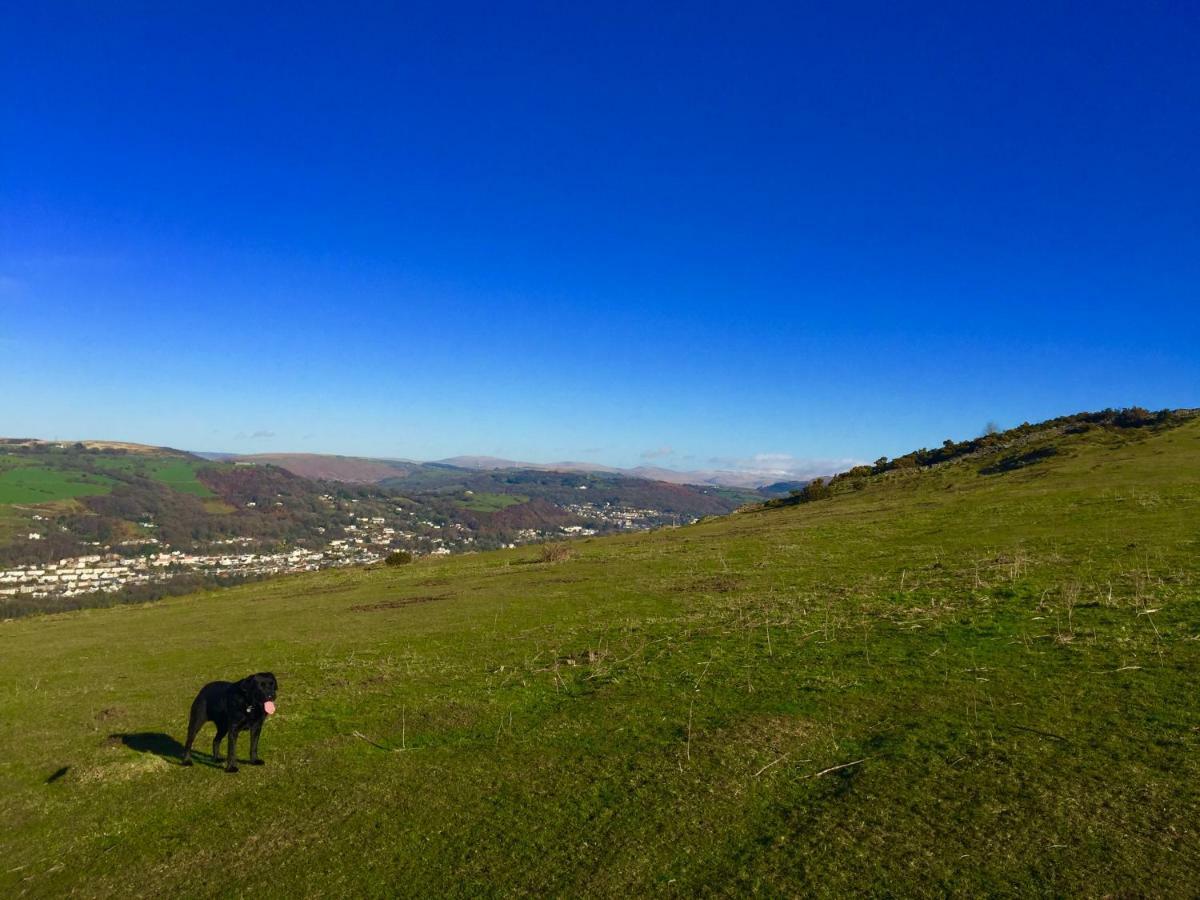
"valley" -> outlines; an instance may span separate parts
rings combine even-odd
[[[0,443],[0,617],[150,599],[209,586],[223,586],[274,575],[378,562],[392,552],[435,556],[684,524],[764,499],[762,494],[736,489],[668,484],[604,473],[568,473],[538,470],[479,471],[442,465],[411,464],[405,469],[359,460],[348,470],[338,459],[324,464],[307,457],[298,470],[355,479],[348,481],[313,478],[265,461],[214,460],[172,449],[102,442],[60,443],[9,439]]]

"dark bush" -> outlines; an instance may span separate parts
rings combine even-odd
[[[406,551],[394,551],[385,558],[385,564],[392,566],[406,565],[412,562],[413,558],[412,554]]]
[[[827,498],[831,496],[832,492],[830,487],[823,478],[816,478],[807,485],[803,489],[800,493],[800,502],[810,502]]]
[[[1136,406],[1121,410],[1114,416],[1113,423],[1119,427],[1141,427],[1152,424],[1156,421],[1156,416],[1144,408]]]

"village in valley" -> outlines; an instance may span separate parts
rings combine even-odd
[[[0,570],[0,602],[23,595],[37,599],[115,593],[138,586],[168,583],[187,575],[217,584],[338,567],[375,564],[397,550],[417,556],[443,556],[477,550],[477,538],[459,522],[439,524],[427,519],[412,521],[408,531],[383,515],[357,516],[350,512],[351,522],[341,527],[346,537],[329,539],[322,548],[299,546],[281,549],[266,549],[254,538],[238,537],[212,542],[201,552],[178,550],[152,536],[94,547],[95,552],[41,564],[28,564]],[[583,537],[619,530],[643,530],[668,524],[686,524],[695,518],[672,516],[656,509],[579,502],[563,508],[585,523],[522,529],[498,546],[511,548],[524,544]],[[27,536],[32,540],[43,539],[36,530]],[[323,495],[322,499],[334,504],[333,495]]]
[[[441,464],[408,464],[404,478],[389,463],[383,483],[353,481],[371,461],[326,457],[280,458],[297,472],[268,460],[208,459],[182,451],[144,445],[0,438],[0,620],[34,613],[142,601],[280,575],[425,557],[439,557],[688,524],[706,516],[729,512],[760,495],[706,486],[675,485],[615,474],[527,470],[479,471]],[[329,478],[312,478],[299,473],[315,461]]]

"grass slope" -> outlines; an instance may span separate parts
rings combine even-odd
[[[19,504],[40,504],[86,496],[109,493],[114,481],[103,476],[87,473],[64,470],[43,465],[0,456],[0,505]]]
[[[76,466],[73,459],[47,454],[42,458],[22,456],[0,450],[0,505],[17,504],[41,504],[80,497],[108,494],[116,483],[115,479]],[[89,467],[145,477],[182,492],[205,498],[215,497],[213,492],[196,478],[198,470],[212,464],[169,456],[165,457],[148,454],[127,454],[118,456],[93,455],[81,457]]]
[[[478,493],[458,501],[460,507],[477,512],[495,512],[516,504],[527,502],[530,498],[524,495],[515,494]]]
[[[539,563],[536,548],[422,562],[402,569],[327,572],[135,607],[24,619],[0,627],[0,891],[6,895],[351,895],[745,893],[805,895],[986,893],[1191,896],[1200,877],[1200,570],[1200,421],[1169,430],[1117,436],[1104,429],[1058,439],[1056,453],[986,476],[987,457],[880,479],[826,501],[740,515],[676,530],[576,543],[570,560]],[[280,675],[280,711],[262,738],[267,767],[227,776],[209,764],[183,770],[174,756],[190,700],[202,682],[268,668]]]
[[[204,468],[213,468],[215,464],[204,461],[185,459],[175,457],[131,456],[103,457],[96,460],[97,464],[103,467],[145,477],[181,492],[204,498],[214,498],[214,492],[198,480],[197,473]]]

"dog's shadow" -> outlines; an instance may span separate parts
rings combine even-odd
[[[184,747],[179,741],[167,734],[159,732],[141,732],[139,733],[119,733],[110,735],[110,740],[120,741],[123,745],[140,753],[149,753],[170,761],[177,765],[182,765]],[[222,763],[212,758],[209,754],[193,749],[192,758],[194,763],[218,768]]]

